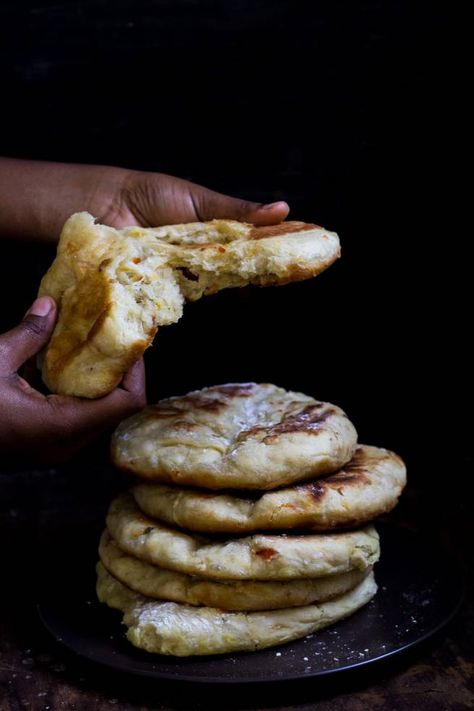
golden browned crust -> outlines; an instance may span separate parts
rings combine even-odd
[[[299,221],[286,221],[275,225],[253,227],[250,232],[249,239],[258,240],[273,237],[287,236],[295,233],[299,233],[316,229],[324,229],[318,225]]]

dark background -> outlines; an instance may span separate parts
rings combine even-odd
[[[0,155],[128,166],[182,176],[229,194],[267,202],[284,198],[292,205],[291,217],[320,223],[340,233],[343,258],[317,279],[277,289],[230,290],[188,306],[180,323],[161,330],[146,356],[151,400],[219,382],[249,380],[273,382],[342,405],[356,425],[362,442],[393,448],[407,460],[409,483],[390,521],[427,538],[440,561],[440,576],[445,575],[444,555],[472,565],[471,351],[467,344],[473,324],[467,295],[470,284],[467,231],[471,221],[461,222],[462,174],[469,175],[461,129],[464,111],[460,97],[472,93],[462,78],[462,26],[472,26],[457,14],[456,4],[408,0],[297,2],[290,0],[239,0],[232,2],[184,0],[81,0],[77,2],[6,0],[0,3]],[[153,708],[168,708],[161,683],[149,694],[141,681],[104,675],[102,668],[83,671],[41,632],[34,605],[42,586],[73,592],[91,572],[99,533],[112,491],[124,485],[121,476],[106,466],[106,441],[64,468],[17,472],[0,463],[0,549],[5,581],[0,594],[0,708],[4,697],[9,708],[87,708],[101,711],[116,703],[126,710],[154,698]],[[223,705],[235,708],[272,708],[323,699],[321,709],[403,709],[472,708],[472,604],[428,651],[415,650],[418,662],[403,656],[401,670],[356,672],[357,682],[337,677],[332,691],[313,685],[251,692],[245,702],[228,692]],[[23,314],[54,254],[46,248],[2,243],[0,328],[7,329]],[[190,708],[188,700],[179,705],[173,688],[171,707]],[[201,700],[201,708],[223,708]]]
[[[245,380],[270,381],[342,405],[358,428],[361,440],[395,449],[423,464],[429,460],[442,468],[455,453],[460,455],[470,431],[462,411],[468,414],[463,322],[460,265],[464,261],[453,191],[457,153],[456,16],[441,3],[404,1],[338,2],[149,0],[104,2],[17,2],[0,6],[0,81],[2,97],[0,155],[119,165],[178,174],[223,192],[266,202],[284,198],[291,204],[291,218],[317,222],[340,233],[344,257],[326,273],[313,281],[277,289],[229,291],[190,306],[179,324],[162,330],[147,357],[151,399],[214,383]],[[3,327],[11,324],[25,309],[53,255],[45,249],[10,246],[6,254],[8,269],[1,287]]]

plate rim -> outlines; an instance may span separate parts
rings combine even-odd
[[[451,559],[450,565],[443,570],[443,580],[453,574],[452,597],[449,608],[438,622],[420,635],[402,645],[366,659],[356,660],[338,667],[331,667],[323,669],[314,669],[307,672],[289,671],[279,675],[263,677],[243,676],[198,676],[183,672],[177,668],[175,672],[171,671],[147,668],[139,665],[132,669],[130,663],[121,662],[113,657],[96,656],[94,652],[88,655],[83,647],[79,649],[61,636],[50,617],[49,613],[55,614],[54,602],[56,598],[48,599],[41,597],[36,604],[36,611],[43,625],[56,644],[65,648],[76,657],[101,666],[111,670],[152,680],[201,684],[227,685],[250,684],[264,684],[288,681],[301,681],[343,673],[380,663],[419,646],[437,634],[452,621],[459,611],[465,599],[466,589],[465,571],[458,561]],[[235,655],[251,655],[251,650],[220,655],[195,655],[198,660],[239,659]],[[405,533],[411,538],[415,533],[396,526],[379,525],[383,545],[383,533],[390,535],[395,529],[399,533]],[[299,639],[289,641],[283,645],[273,646],[257,651],[262,653],[269,652],[303,641],[304,637]],[[172,663],[172,660],[191,659],[193,657],[173,657],[173,655],[155,655],[158,665],[162,659]],[[374,599],[346,619],[353,619],[364,612]],[[424,541],[428,546],[428,551],[435,550],[431,541]],[[344,623],[345,619],[330,626],[332,630]],[[119,611],[108,609],[107,613],[119,615]],[[94,599],[92,604],[97,607],[101,604]],[[131,650],[137,649],[130,644]],[[144,650],[136,650],[142,654]],[[383,582],[379,587],[383,588]]]
[[[159,681],[183,682],[201,684],[223,684],[227,685],[242,684],[263,684],[310,679],[318,677],[323,677],[346,672],[370,665],[376,664],[405,652],[422,644],[442,630],[458,613],[464,601],[465,591],[464,586],[455,605],[446,617],[435,627],[416,639],[402,646],[375,657],[358,661],[344,666],[339,667],[313,671],[303,674],[294,672],[276,677],[267,678],[241,677],[236,678],[224,677],[200,677],[181,674],[172,675],[168,672],[151,671],[141,668],[132,670],[124,665],[86,654],[73,647],[63,640],[59,640],[56,634],[50,627],[48,622],[43,613],[41,601],[37,603],[37,612],[45,628],[58,645],[65,647],[68,651],[80,658],[114,671]],[[173,659],[172,655],[156,655],[168,659]],[[278,647],[286,646],[300,640],[293,640]],[[224,657],[233,655],[208,655],[210,657]],[[266,652],[277,647],[270,647],[259,651]],[[201,655],[197,658],[204,659],[207,655]],[[250,650],[244,654],[251,654]],[[331,626],[336,627],[337,623]]]

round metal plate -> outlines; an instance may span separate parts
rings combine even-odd
[[[58,588],[39,604],[39,614],[45,626],[56,639],[78,655],[120,671],[158,679],[215,683],[241,683],[279,681],[313,677],[330,674],[369,664],[402,652],[425,640],[443,627],[453,616],[461,604],[463,590],[462,575],[455,565],[417,536],[405,531],[379,526],[381,537],[381,560],[375,571],[379,589],[375,599],[351,617],[313,635],[289,644],[256,652],[203,657],[176,658],[150,654],[134,648],[125,638],[125,628],[120,624],[121,614],[97,603],[94,588],[93,561],[87,571],[74,569],[74,580],[86,580],[71,596],[70,578],[62,571],[63,589]]]

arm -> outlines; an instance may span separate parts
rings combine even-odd
[[[287,216],[289,209],[285,201],[266,205],[229,197],[184,180],[163,174],[103,166],[67,164],[0,158],[0,236],[49,242],[55,242],[66,219],[74,212],[87,210],[101,222],[119,228],[130,225],[154,226],[219,218],[237,219],[261,225],[278,223]]]

